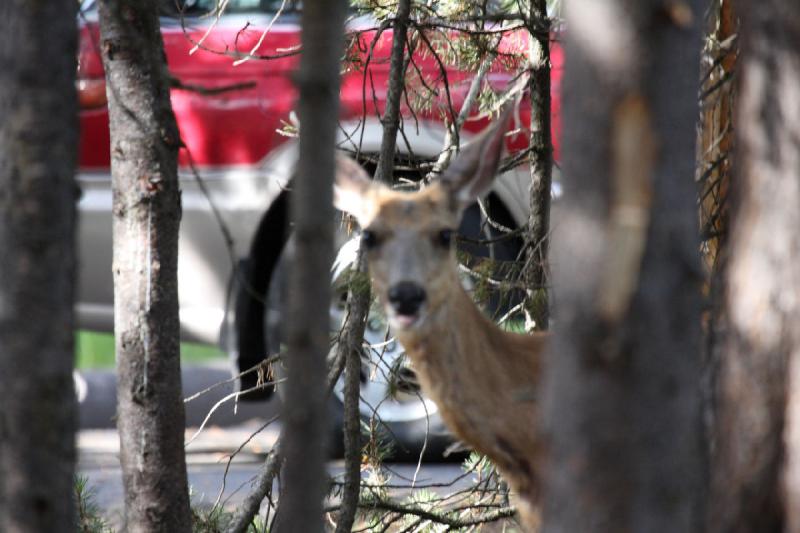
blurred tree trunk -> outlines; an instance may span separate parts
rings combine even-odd
[[[7,0],[0,4],[0,532],[58,532],[75,530],[74,488],[76,405],[72,374],[74,361],[73,316],[75,265],[75,206],[77,191],[74,181],[77,146],[77,104],[75,85],[77,39],[75,19],[77,7],[75,0],[32,2],[28,0]]]
[[[326,357],[330,348],[329,310],[331,299],[330,270],[333,253],[333,228],[334,212],[332,202],[334,167],[334,150],[339,108],[339,71],[344,45],[344,21],[346,6],[344,1],[308,0],[303,3],[302,20],[302,54],[296,78],[299,91],[298,113],[300,121],[299,155],[291,202],[296,244],[294,259],[289,272],[289,304],[287,322],[288,379],[284,407],[284,425],[281,449],[285,454],[282,491],[276,519],[276,531],[293,531],[312,533],[323,531],[323,500],[327,487],[327,475],[325,470],[326,404]]]
[[[729,242],[723,252],[723,278],[716,305],[713,360],[718,362],[714,428],[714,443],[709,530],[722,533],[800,531],[800,398],[796,381],[800,379],[800,164],[800,137],[797,124],[800,107],[800,3],[771,1],[742,3],[740,74],[737,123],[746,126],[736,129],[738,151],[731,194],[731,224]]]
[[[565,4],[567,32],[563,101],[563,163],[564,197],[553,242],[553,282],[558,303],[553,343],[544,376],[542,403],[545,432],[543,532],[552,533],[627,531],[668,532],[701,531],[705,514],[706,465],[701,416],[700,286],[702,279],[698,249],[696,194],[694,177],[701,1],[666,3],[659,0],[575,0]]]
[[[178,235],[181,210],[176,161],[180,140],[169,97],[168,82],[156,0],[101,0],[99,4],[102,55],[106,74],[110,124],[113,201],[115,330],[118,379],[118,416],[125,497],[127,531],[151,531],[190,532],[191,525],[184,450],[185,418],[181,390],[177,273]]]
[[[551,75],[550,52],[550,20],[548,16],[546,0],[530,0],[530,23],[531,27],[530,46],[530,96],[531,100],[530,167],[531,174],[529,227],[527,232],[526,279],[528,294],[526,301],[526,322],[539,330],[548,329],[549,315],[547,292],[548,276],[548,258],[553,155],[551,132]]]

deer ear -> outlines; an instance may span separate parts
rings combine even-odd
[[[367,204],[365,196],[372,187],[373,183],[363,168],[354,160],[341,154],[336,154],[336,161],[334,192],[334,206],[338,209],[354,216],[362,227],[367,214],[366,210]]]
[[[454,204],[461,211],[488,191],[497,173],[504,145],[504,136],[513,105],[509,103],[502,112],[496,123],[464,147],[457,157],[443,173],[440,178],[441,183],[450,194]]]

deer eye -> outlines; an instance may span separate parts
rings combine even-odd
[[[374,249],[379,243],[376,233],[370,230],[362,230],[361,235],[361,242],[365,249],[368,250]]]
[[[435,237],[435,243],[443,247],[449,247],[451,244],[453,239],[454,231],[450,229],[443,229],[438,232]]]

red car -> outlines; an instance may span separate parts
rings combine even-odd
[[[183,0],[183,17],[177,15],[175,0],[163,0],[161,26],[169,70],[183,88],[174,88],[170,96],[185,147],[180,154],[180,174],[183,202],[179,265],[180,315],[183,339],[220,344],[242,370],[257,364],[280,347],[282,269],[280,264],[289,232],[286,188],[297,152],[296,140],[279,132],[291,121],[297,95],[291,76],[299,62],[300,25],[294,2],[288,2],[279,17],[280,0],[230,0],[222,16],[209,15],[217,0]],[[77,311],[80,328],[112,332],[113,310],[110,156],[104,74],[99,53],[99,30],[93,2],[85,0],[80,18],[79,87],[81,130],[79,184],[82,189],[79,238],[81,265]],[[366,166],[378,151],[382,132],[379,116],[385,104],[392,32],[381,33],[368,59],[377,24],[368,16],[354,17],[347,28],[358,35],[349,48],[363,68],[350,68],[342,74],[340,147],[358,153]],[[386,327],[378,315],[370,317],[366,339],[382,351],[364,362],[363,413],[369,416],[375,409],[401,443],[416,448],[429,428],[425,415],[436,413],[436,406],[417,395],[411,380],[389,395],[388,369],[402,364],[402,348],[395,343],[385,343]],[[405,104],[406,127],[398,148],[400,160],[434,160],[442,150],[445,130],[439,109],[459,109],[474,74],[449,67],[444,70],[449,84],[449,100],[443,88],[441,67],[432,53],[416,52],[408,77],[422,92],[422,80],[438,90],[425,111],[413,119]],[[501,175],[488,203],[492,216],[506,226],[516,226],[527,220],[529,175],[526,167]],[[473,253],[514,260],[520,243],[504,239],[490,249],[471,249]],[[475,237],[496,230],[482,228],[480,211],[475,207],[460,230]],[[496,87],[506,87],[514,73],[497,63],[485,80]],[[561,51],[553,49],[553,89],[554,115],[557,119]],[[518,32],[507,35],[502,44],[508,49],[525,49],[528,35]],[[489,120],[467,120],[462,141],[484,127]],[[526,145],[527,131],[513,137],[512,148]],[[527,124],[529,114],[524,104],[520,111],[520,124]],[[434,415],[429,431],[445,432]],[[338,302],[331,303],[334,321],[341,317]],[[337,393],[332,410],[337,419],[340,407]],[[233,240],[228,244],[217,214]],[[252,379],[244,379],[244,390],[256,384]],[[250,52],[259,57],[245,60]]]

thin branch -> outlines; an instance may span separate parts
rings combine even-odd
[[[260,48],[266,36],[269,32],[276,21],[282,14],[286,6],[287,0],[283,0],[279,8],[264,30],[256,43],[245,57],[234,61],[233,65],[237,66],[255,57],[253,54]]]
[[[445,136],[443,149],[426,178],[427,181],[438,175],[448,167],[453,156],[458,150],[460,143],[460,131],[470,112],[479,94],[484,79],[496,56],[496,51],[490,51],[482,62],[476,74],[473,78],[458,115],[447,131]],[[500,42],[496,41],[495,47]]]
[[[226,532],[227,533],[245,533],[259,511],[261,503],[267,494],[271,492],[273,482],[281,467],[283,460],[280,448],[281,441],[280,436],[278,440],[268,456],[258,477],[254,488],[247,496],[237,510]]]
[[[374,499],[358,504],[360,508],[366,510],[378,510],[406,515],[415,516],[428,521],[454,528],[462,528],[484,524],[514,517],[516,513],[516,509],[512,507],[501,507],[481,515],[465,518],[450,517],[447,513],[440,513],[423,508],[416,504],[404,504],[388,499],[382,498]],[[478,505],[470,505],[458,510],[463,511],[482,507]],[[333,511],[336,507],[327,509]]]
[[[406,65],[405,54],[406,36],[410,11],[410,0],[399,0],[393,28],[393,39],[391,53],[389,83],[386,105],[383,121],[384,128],[379,162],[375,175],[375,180],[391,184],[393,177],[394,156],[395,152],[398,124],[400,117],[400,101],[404,86],[403,79]]]
[[[226,533],[244,533],[259,511],[261,502],[271,494],[272,484],[283,462],[281,451],[283,436],[282,429],[273,448],[270,452],[252,490],[239,507]],[[344,361],[335,358],[331,363],[327,377],[326,398],[329,398],[341,374]]]
[[[364,337],[364,332],[371,299],[371,292],[367,284],[358,284],[365,285],[350,289],[348,293],[347,310],[344,328],[337,347],[337,358],[345,358],[344,411],[343,427],[344,439],[345,481],[342,493],[342,507],[338,516],[336,533],[348,533],[352,528],[355,518],[359,498],[361,477],[360,473],[361,459],[360,416],[359,406],[362,344]],[[366,262],[360,250],[353,268],[360,273],[366,273]]]

